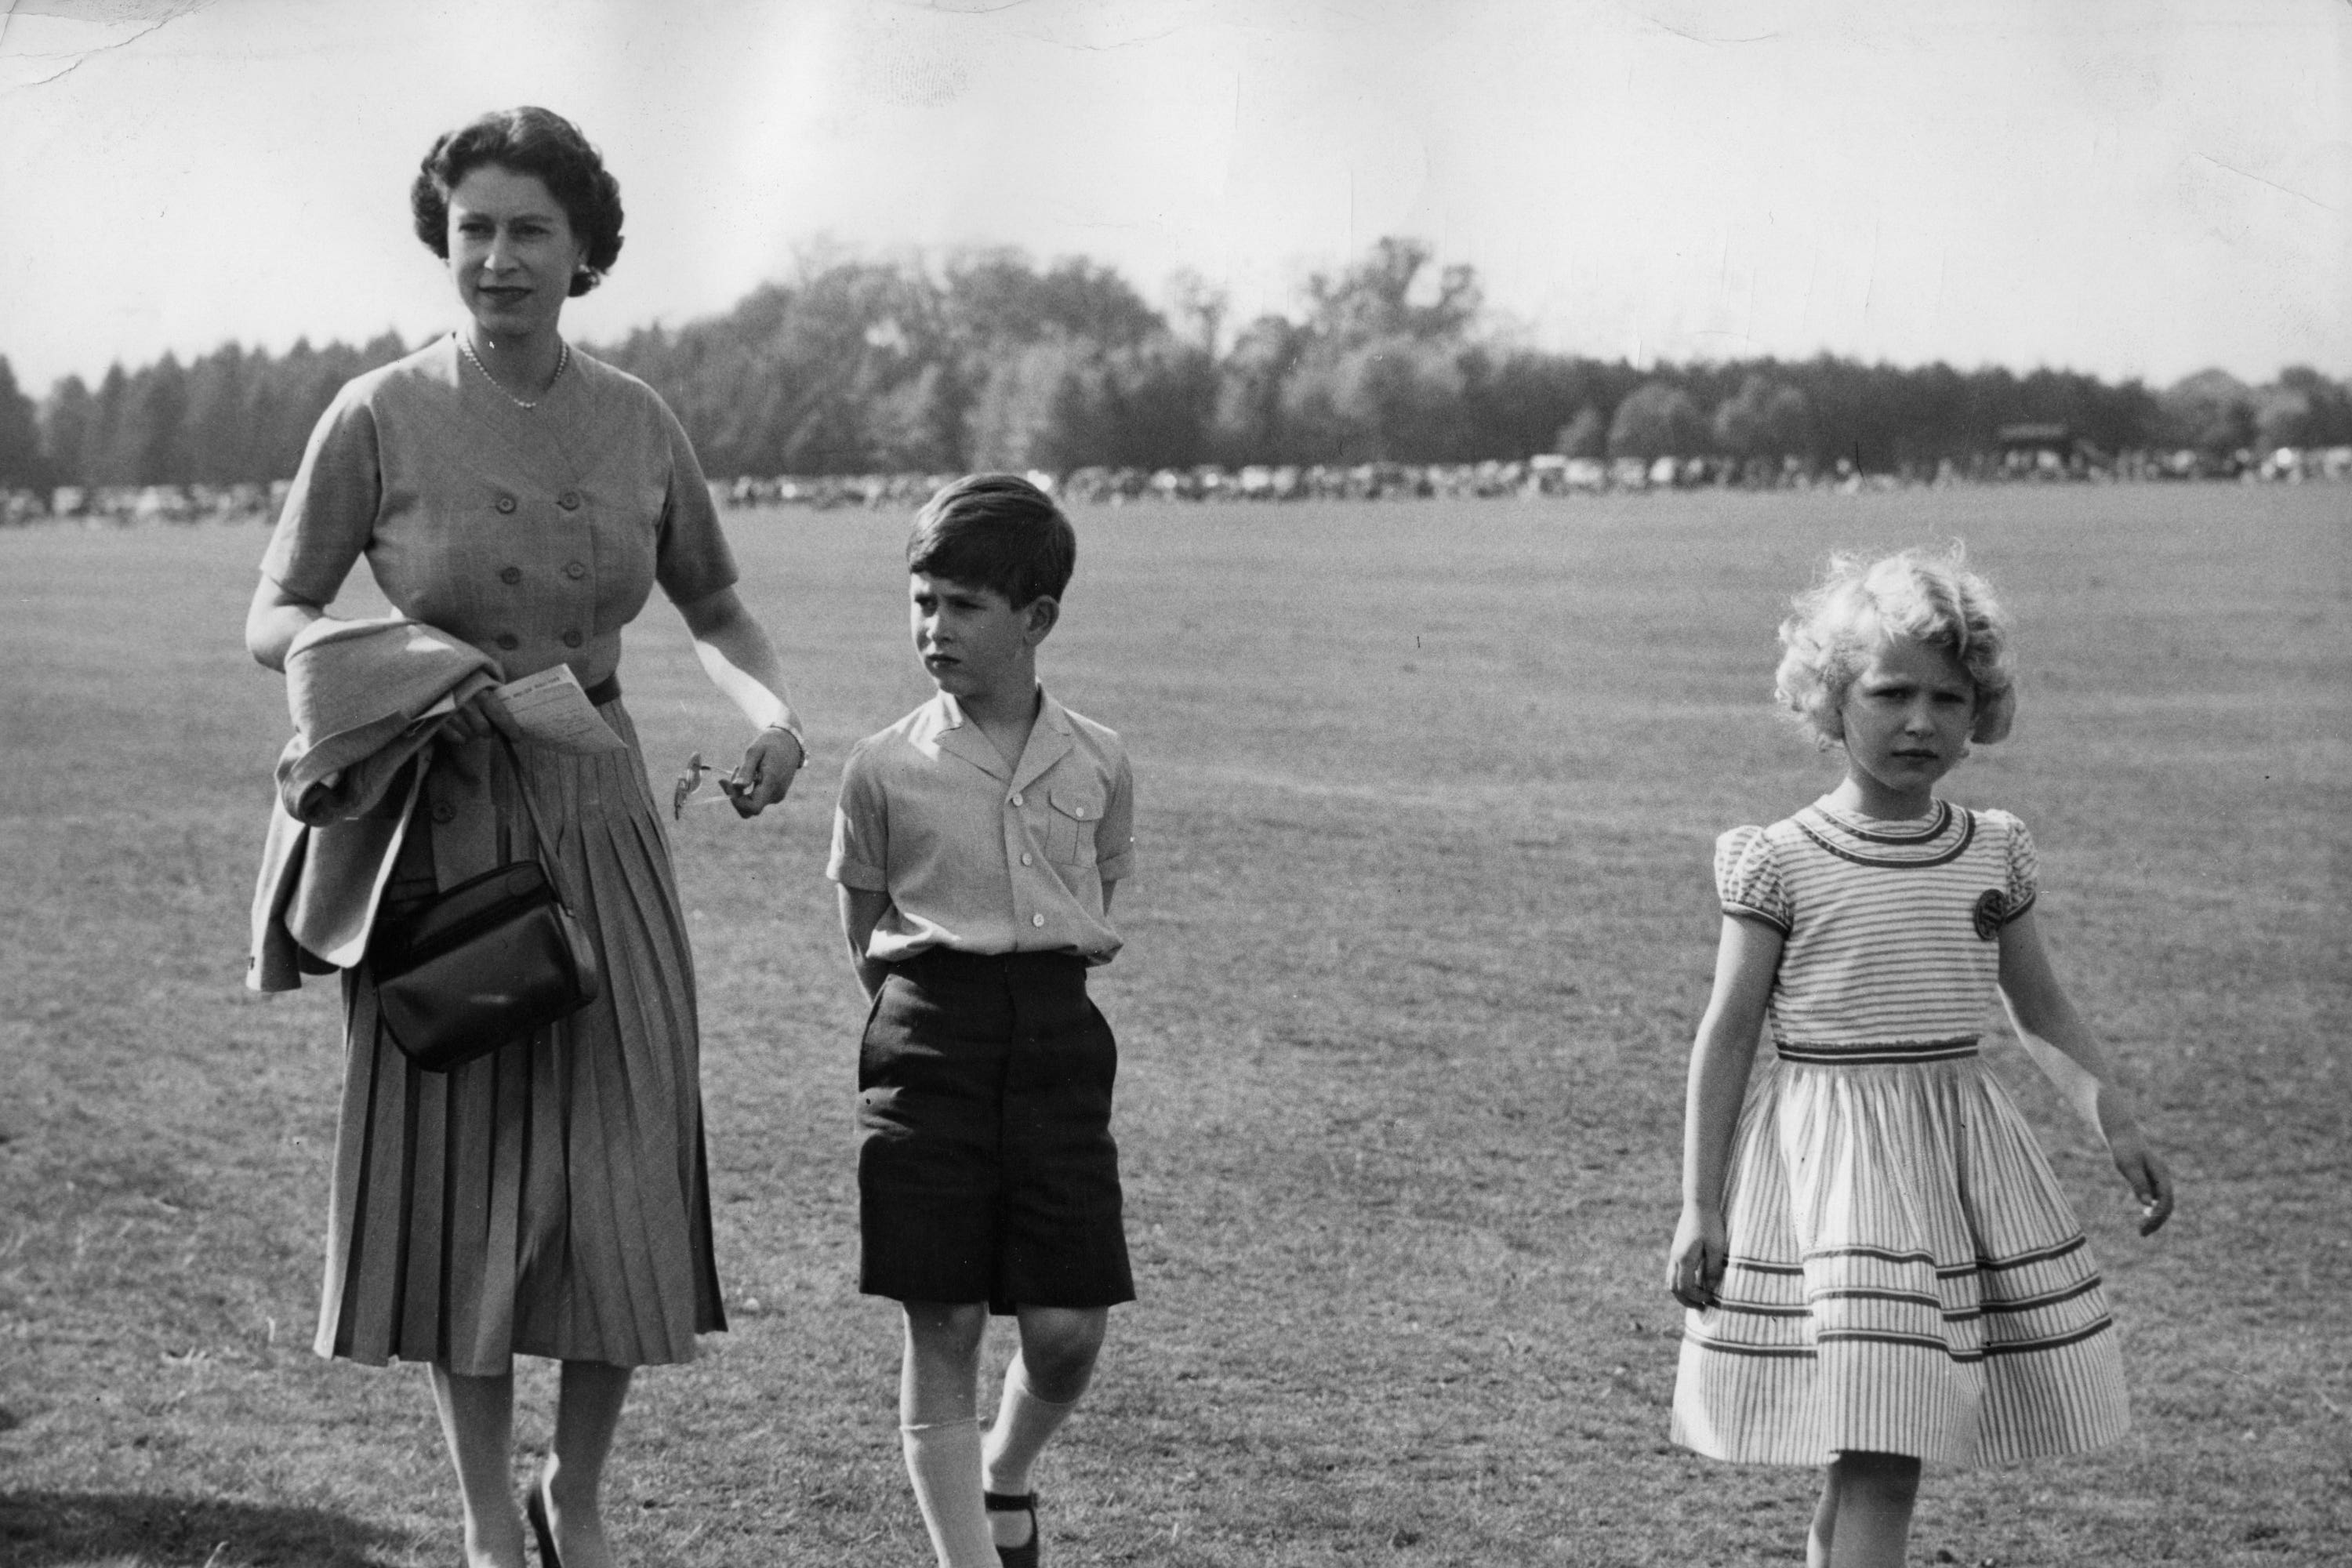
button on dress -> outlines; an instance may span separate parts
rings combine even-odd
[[[478,1376],[505,1373],[516,1352],[629,1366],[691,1360],[697,1334],[724,1328],[707,1182],[693,973],[665,830],[627,711],[617,699],[600,710],[628,750],[588,758],[522,744],[522,780],[488,741],[441,747],[384,899],[392,909],[531,848],[517,788],[527,784],[553,832],[561,875],[604,960],[604,994],[587,1010],[444,1075],[417,1073],[383,1034],[365,965],[345,973],[346,1066],[316,1350],[362,1362],[429,1361]],[[263,562],[264,574],[301,597],[327,605],[362,554],[395,607],[489,652],[510,680],[566,661],[589,688],[617,673],[622,632],[658,584],[673,602],[688,603],[732,584],[737,572],[684,430],[650,387],[578,352],[535,408],[524,411],[463,360],[452,336],[347,384],[317,426]]]

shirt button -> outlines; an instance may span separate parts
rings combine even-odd
[[[584,640],[582,633],[575,628],[563,633],[562,639],[566,647],[575,648],[579,647]]]
[[[566,489],[558,496],[558,503],[564,510],[575,510],[582,505],[582,498],[577,491]]]
[[[1045,917],[1041,912],[1033,914],[1032,921],[1033,927],[1042,927],[1045,922]]]
[[[501,633],[496,639],[497,646],[505,650],[513,650],[520,646],[520,638],[513,633]]]
[[[1032,854],[1025,852],[1021,855],[1021,864],[1025,867],[1033,865],[1034,861]]]
[[[455,819],[456,810],[453,805],[446,802],[438,802],[434,805],[430,814],[433,821],[437,824],[446,825]]]
[[[515,511],[518,504],[514,497],[508,495],[499,495],[495,501],[495,510],[503,514],[510,514]]]
[[[1024,795],[1015,792],[1011,797],[1011,805],[1017,807],[1024,805]]]
[[[575,560],[565,566],[564,573],[567,577],[575,581],[583,577],[587,572],[585,564]]]
[[[506,584],[512,584],[520,582],[523,574],[519,567],[509,565],[499,572],[500,580]]]

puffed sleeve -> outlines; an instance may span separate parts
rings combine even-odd
[[[669,477],[656,544],[656,578],[673,604],[689,604],[736,584],[740,574],[719,521],[706,479],[686,433],[673,413],[656,399],[669,447]]]
[[[881,785],[879,769],[868,742],[855,747],[845,765],[835,812],[826,876],[845,887],[867,891],[888,892],[887,796]]]
[[[1793,912],[1769,842],[1761,827],[1745,825],[1722,834],[1716,842],[1715,874],[1721,908],[1727,916],[1758,921],[1787,934],[1791,929]]]
[[[2008,813],[1995,810],[1981,814],[2000,827],[2004,837],[2006,858],[2004,897],[2001,923],[2012,921],[2031,908],[2038,896],[2038,856],[2030,836],[2021,821]]]
[[[1123,750],[1116,758],[1105,808],[1096,828],[1097,874],[1106,885],[1124,879],[1132,873],[1135,859],[1134,820],[1134,790],[1132,772]]]
[[[373,540],[383,489],[377,424],[359,383],[352,383],[339,393],[313,430],[261,563],[262,574],[292,595],[322,605],[332,602],[357,559]]]

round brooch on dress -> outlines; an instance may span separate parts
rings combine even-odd
[[[1973,922],[1976,934],[1983,941],[1994,941],[2004,923],[2008,909],[2008,900],[2002,890],[1988,889],[1978,898],[1973,906]]]

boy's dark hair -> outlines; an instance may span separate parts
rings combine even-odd
[[[425,158],[411,189],[412,214],[416,236],[441,259],[447,260],[447,206],[449,195],[474,168],[488,163],[540,178],[566,214],[575,237],[586,247],[583,267],[571,280],[569,294],[577,297],[595,287],[616,259],[622,245],[623,211],[617,181],[604,169],[601,157],[572,122],[546,109],[527,106],[489,112],[437,139]]]
[[[1061,598],[1075,570],[1076,537],[1069,520],[1045,492],[1017,474],[972,474],[946,484],[929,500],[916,516],[907,550],[908,570],[995,591],[1017,609],[1040,597]]]

